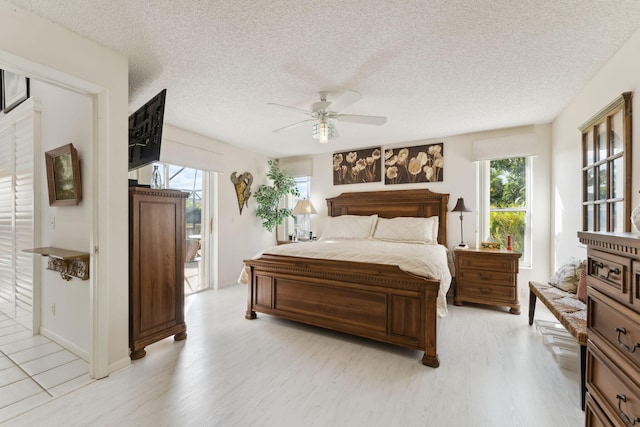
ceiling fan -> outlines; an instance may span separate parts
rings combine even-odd
[[[313,126],[313,137],[319,140],[320,143],[326,143],[332,138],[337,136],[337,132],[334,125],[331,120],[354,123],[376,125],[383,125],[387,121],[386,117],[380,116],[341,114],[341,111],[348,107],[362,98],[360,93],[353,91],[347,91],[334,101],[327,101],[328,92],[319,92],[320,101],[312,104],[309,110],[273,103],[266,104],[279,108],[304,114],[310,117],[310,118],[280,128],[273,131],[274,133],[297,126],[303,123],[310,122],[316,122]]]

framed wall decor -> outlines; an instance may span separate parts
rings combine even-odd
[[[336,185],[377,182],[381,182],[381,147],[370,148],[333,154],[333,184]]]
[[[70,143],[45,153],[47,180],[48,184],[49,206],[61,206],[78,205],[82,198],[82,191],[79,161],[76,148]]]
[[[29,78],[23,76],[6,70],[1,70],[0,75],[2,99],[2,112],[7,113],[19,105],[24,101],[29,98]]]
[[[438,143],[426,145],[395,149],[389,149],[385,150],[385,184],[401,184],[410,183],[439,182],[443,181],[444,158],[443,147],[444,143]]]

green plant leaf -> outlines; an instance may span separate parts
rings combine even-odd
[[[299,192],[296,188],[294,178],[280,169],[276,160],[269,160],[268,164],[270,168],[267,177],[272,181],[272,185],[260,185],[254,194],[258,207],[256,211],[256,216],[262,220],[262,225],[266,230],[271,231],[277,226],[282,224],[285,218],[292,216],[290,209],[280,208],[280,204],[284,196],[288,194],[299,196]]]

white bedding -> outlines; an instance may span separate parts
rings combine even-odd
[[[446,295],[451,282],[451,273],[449,269],[447,249],[441,245],[388,242],[372,239],[330,239],[324,240],[282,245],[267,249],[262,253],[313,258],[319,258],[390,265],[397,265],[401,270],[424,277],[440,280],[440,288],[437,303],[439,316],[443,317],[447,315]],[[244,267],[238,282],[247,285],[248,279]],[[258,258],[262,254],[259,254],[254,258]]]

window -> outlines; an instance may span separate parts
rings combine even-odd
[[[289,208],[293,209],[298,201],[304,199],[310,200],[310,176],[294,177],[295,185],[300,195],[296,197],[290,195],[287,204]],[[292,220],[286,222],[287,226],[285,232],[287,237],[294,234],[299,234],[305,227],[304,221],[305,221],[304,215],[294,215]]]
[[[482,237],[483,241],[493,240],[500,243],[503,248],[507,247],[508,236],[512,236],[512,246],[514,251],[522,254],[519,265],[527,267],[531,265],[531,202],[531,182],[532,156],[481,161],[481,180],[483,188],[481,199]]]
[[[631,92],[625,92],[579,128],[582,133],[583,177],[583,231],[630,231],[631,167],[630,147],[631,141]]]

